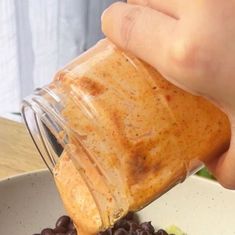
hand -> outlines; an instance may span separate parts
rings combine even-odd
[[[235,12],[235,0],[226,1],[220,0],[196,0],[192,1],[184,0],[129,0],[131,4],[121,3],[116,3],[106,10],[102,17],[102,24],[103,32],[113,41],[122,48],[131,52],[153,66],[166,78],[171,82],[185,90],[195,94],[201,95],[209,99],[217,105],[227,113],[230,119],[233,135],[235,132]],[[221,184],[226,188],[235,189],[235,137],[232,137],[229,151],[219,158],[207,165]]]

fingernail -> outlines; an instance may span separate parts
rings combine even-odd
[[[104,33],[107,29],[110,23],[110,16],[113,16],[113,13],[114,15],[117,9],[120,5],[127,4],[122,2],[117,2],[111,5],[103,11],[102,15],[101,16],[101,24],[102,30]]]
[[[117,7],[121,5],[126,4],[122,2],[117,2],[112,4],[104,10],[101,16],[101,21],[103,21],[105,16],[106,15],[112,11]]]

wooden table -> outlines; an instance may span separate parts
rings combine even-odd
[[[1,118],[0,119],[0,179],[10,176],[29,171],[34,171],[34,170],[46,168],[37,151],[24,125],[21,123],[16,122]]]

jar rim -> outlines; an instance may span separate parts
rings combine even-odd
[[[22,103],[21,110],[22,116],[31,137],[41,157],[47,166],[51,173],[57,161],[59,156],[62,152],[64,147],[64,143],[60,142],[58,137],[56,135],[60,130],[64,129],[64,124],[61,118],[51,109],[48,101],[44,98],[47,93],[51,98],[53,97],[48,91],[48,89],[42,88],[35,90],[34,94],[24,99]]]

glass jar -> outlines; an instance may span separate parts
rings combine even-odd
[[[228,150],[231,132],[227,116],[203,98],[192,95],[174,86],[164,79],[155,69],[131,55],[116,48],[112,43],[105,39],[57,73],[52,83],[41,89],[36,90],[34,94],[24,100],[22,108],[23,117],[36,146],[48,166],[54,174],[55,180],[65,206],[80,231],[94,233],[110,226],[129,211],[139,210],[196,171],[206,162]]]

